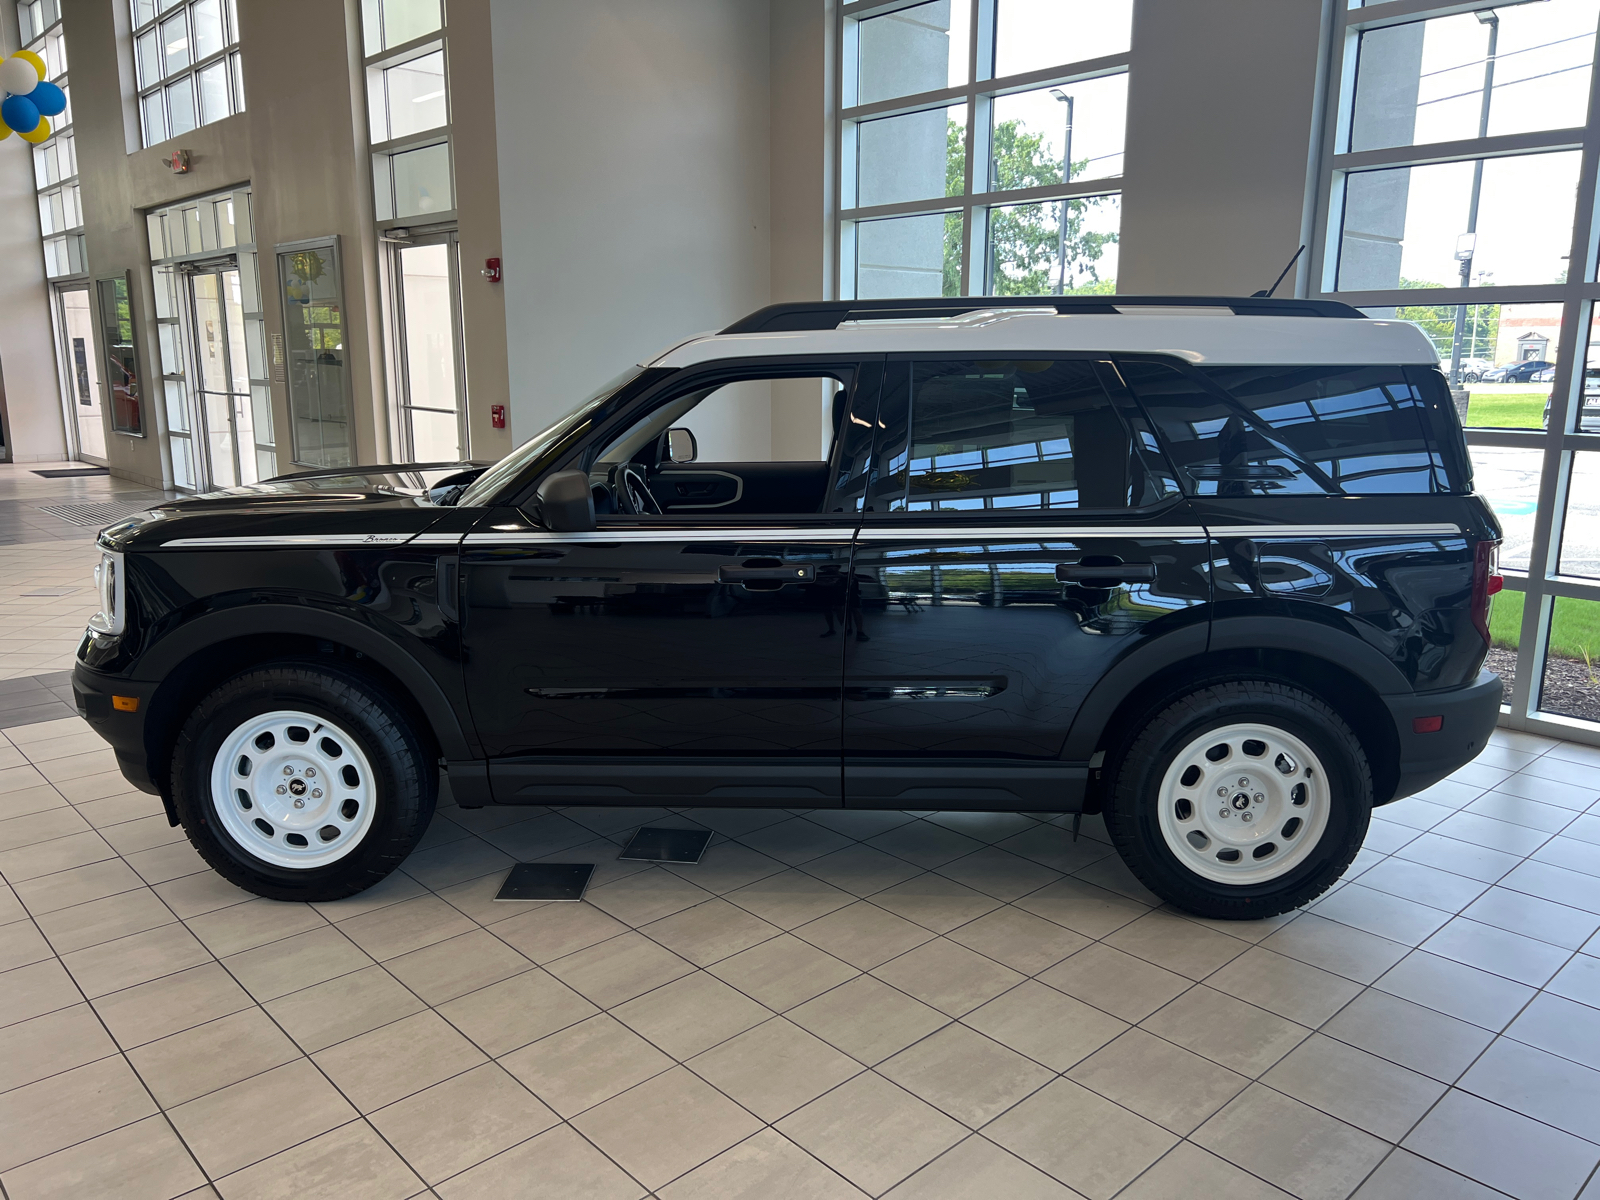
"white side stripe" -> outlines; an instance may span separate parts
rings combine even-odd
[[[163,548],[238,548],[368,546],[394,546],[409,542],[415,535],[407,533],[377,533],[369,534],[279,535],[243,536],[174,539],[163,543]]]
[[[1375,524],[1317,525],[1300,525],[1246,526],[1212,526],[1208,529],[1213,538],[1281,538],[1394,537],[1460,537],[1463,531],[1456,524]]]
[[[744,529],[691,529],[657,530],[633,529],[610,531],[559,532],[539,530],[516,532],[471,533],[465,539],[468,546],[521,545],[548,543],[674,543],[693,542],[716,543],[849,543],[855,535],[851,527],[838,528]]]

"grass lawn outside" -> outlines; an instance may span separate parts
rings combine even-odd
[[[1486,385],[1468,385],[1469,395],[1467,415],[1465,423],[1468,427],[1491,428],[1542,428],[1544,408],[1550,394],[1548,390],[1491,392],[1482,390]]]
[[[1556,597],[1548,652],[1554,656],[1580,661],[1600,661],[1600,602]],[[1524,606],[1524,593],[1506,590],[1494,596],[1491,603],[1490,630],[1493,645],[1512,650],[1519,648]]]

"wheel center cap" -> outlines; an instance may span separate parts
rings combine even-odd
[[[304,780],[296,778],[291,780],[288,786],[290,793],[298,797],[305,795],[308,789]],[[1237,797],[1235,802],[1237,807]]]
[[[1237,811],[1243,811],[1249,808],[1251,803],[1249,795],[1241,791],[1234,794],[1231,798],[1231,806]]]

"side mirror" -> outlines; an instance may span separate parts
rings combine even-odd
[[[696,460],[698,452],[696,436],[688,427],[676,427],[668,430],[665,435],[665,454],[661,457],[673,463],[688,463]]]
[[[540,504],[544,522],[551,530],[559,532],[587,532],[596,529],[594,501],[587,473],[579,470],[555,472],[541,482],[536,493]]]

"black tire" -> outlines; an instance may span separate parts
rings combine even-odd
[[[1308,692],[1283,683],[1264,680],[1237,680],[1205,686],[1157,710],[1121,751],[1108,792],[1104,815],[1113,843],[1126,864],[1149,889],[1179,908],[1203,917],[1242,920],[1268,917],[1299,908],[1325,891],[1344,873],[1365,840],[1372,808],[1372,780],[1366,753],[1350,727],[1332,708]],[[1321,760],[1331,794],[1327,825],[1308,857],[1283,876],[1264,883],[1237,886],[1210,880],[1188,868],[1166,843],[1159,826],[1158,799],[1166,771],[1183,748],[1207,732],[1239,721],[1279,727],[1303,741]]]
[[[438,784],[438,769],[401,707],[369,681],[353,673],[320,664],[288,662],[255,668],[229,679],[204,698],[185,723],[174,746],[171,774],[174,806],[189,839],[210,866],[235,885],[267,898],[296,901],[328,901],[356,894],[384,879],[406,858],[425,832],[434,810]],[[374,773],[375,811],[364,835],[344,857],[327,865],[300,870],[277,866],[254,855],[219,822],[211,801],[211,767],[224,739],[249,718],[287,708],[326,718],[357,740]]]

